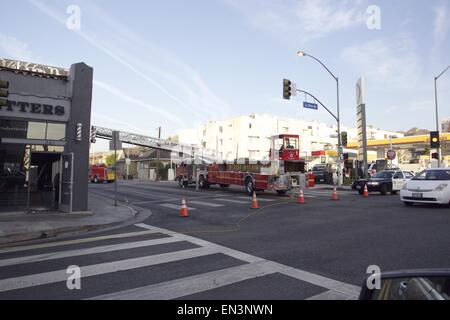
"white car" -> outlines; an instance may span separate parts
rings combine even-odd
[[[410,206],[416,203],[424,203],[443,204],[445,205],[450,204],[450,168],[435,168],[431,169],[426,169],[418,174],[404,185],[400,193],[400,196],[405,205]]]

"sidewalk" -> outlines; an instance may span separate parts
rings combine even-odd
[[[67,235],[80,233],[114,226],[136,217],[137,212],[132,208],[121,205],[117,206],[100,197],[90,194],[89,197],[89,212],[76,212],[69,214],[54,212],[34,214],[27,214],[23,212],[0,213],[0,245],[9,244],[16,242],[48,238],[55,237],[62,234]]]

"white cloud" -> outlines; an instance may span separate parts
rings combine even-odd
[[[381,39],[373,40],[357,45],[345,48],[340,55],[341,59],[346,63],[353,66],[360,73],[370,78],[372,82],[376,82],[388,88],[403,89],[409,90],[418,84],[421,78],[422,70],[422,66],[414,43],[409,36],[403,35],[397,39],[393,39],[389,41]]]
[[[330,0],[316,0],[286,1],[276,0],[272,1],[258,0],[223,0],[228,4],[240,11],[249,21],[253,27],[278,36],[287,36],[290,41],[294,40],[301,43],[305,43],[311,40],[323,37],[329,34],[359,25],[363,25],[366,19],[365,12],[367,6],[363,5],[364,1]]]
[[[154,106],[150,104],[136,98],[132,97],[125,93],[120,90],[120,89],[113,86],[97,80],[94,80],[93,84],[97,87],[107,91],[109,93],[125,101],[147,110],[154,114],[158,114],[164,118],[168,121],[175,123],[178,127],[185,127],[185,123],[172,112],[168,111],[164,108]]]
[[[210,119],[216,115],[222,116],[228,113],[230,108],[226,102],[219,98],[207,84],[197,71],[161,48],[149,43],[144,39],[114,18],[107,14],[105,9],[92,3],[85,3],[83,12],[89,12],[101,23],[111,30],[109,39],[104,37],[97,37],[89,31],[87,26],[83,25],[81,30],[73,31],[90,44],[147,82],[184,109],[187,114],[202,120]],[[29,0],[31,3],[47,15],[65,26],[64,16],[60,14],[53,8],[38,0]],[[121,46],[116,46],[117,39],[121,42]],[[163,69],[162,65],[171,66]],[[139,57],[137,53],[144,53]]]
[[[436,50],[444,41],[448,41],[448,37],[450,30],[450,11],[447,5],[441,4],[442,5],[435,6],[434,9],[435,18],[433,24],[434,49]]]
[[[0,50],[4,52],[9,58],[25,61],[33,61],[33,57],[32,53],[27,44],[17,39],[18,38],[8,36],[0,33]]]

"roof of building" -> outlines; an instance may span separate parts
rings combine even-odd
[[[0,70],[5,70],[24,74],[37,76],[44,77],[62,79],[68,79],[69,75],[69,70],[64,68],[52,66],[45,65],[29,62],[0,58]]]

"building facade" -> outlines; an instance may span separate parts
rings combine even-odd
[[[88,174],[90,124],[93,69],[83,63],[74,64],[68,69],[48,66],[25,62],[0,59],[0,79],[9,84],[8,93],[0,105],[0,211],[34,210],[86,211],[88,207],[87,172]]]
[[[212,122],[204,124],[198,128],[186,130],[179,132],[179,142],[186,144],[196,144],[208,150],[210,154],[215,154],[221,159],[230,161],[239,158],[247,158],[257,160],[268,159],[270,147],[271,136],[287,133],[300,135],[300,151],[302,158],[312,157],[316,152],[337,150],[338,139],[337,126],[316,122],[310,122],[299,119],[288,119],[267,115],[252,114],[248,116],[242,116],[222,121]],[[369,139],[389,139],[389,137],[403,137],[402,133],[381,130],[370,126],[367,129]],[[357,128],[341,127],[341,131],[347,131],[349,140],[357,140]]]

